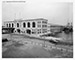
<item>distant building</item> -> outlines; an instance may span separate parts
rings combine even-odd
[[[37,35],[47,33],[47,26],[48,20],[46,19],[40,18],[36,18],[38,19],[34,19],[22,20],[18,20],[10,21],[6,21],[4,22],[4,26],[8,28],[8,27],[10,28],[12,28],[10,27],[15,28],[14,33],[22,33],[29,34],[33,34]]]
[[[63,27],[64,26],[58,25],[51,24],[50,29],[51,33],[52,32],[58,33],[62,31]]]

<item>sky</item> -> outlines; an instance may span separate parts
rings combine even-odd
[[[15,19],[24,19],[22,20],[26,19],[24,20],[28,19],[32,19],[35,18],[33,19],[40,18],[48,19],[48,23],[56,24],[61,25],[65,25],[69,22],[72,22],[73,20],[73,4],[70,2],[51,2],[48,0],[25,0],[25,2],[3,2],[2,5],[2,22],[7,21],[13,21]]]

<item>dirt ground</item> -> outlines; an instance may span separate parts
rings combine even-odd
[[[73,46],[68,46],[60,45],[56,45],[46,41],[46,42],[36,39],[32,38],[34,39],[27,38],[26,36],[22,37],[24,36],[13,35],[8,37],[11,39],[7,42],[3,42],[2,45],[2,58],[73,58]]]

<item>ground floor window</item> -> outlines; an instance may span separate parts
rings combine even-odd
[[[36,29],[32,29],[32,34],[36,34]]]
[[[36,32],[32,32],[32,34],[36,34]]]
[[[37,31],[39,35],[41,33],[41,29],[39,29]]]
[[[47,33],[47,29],[42,29],[42,33]]]

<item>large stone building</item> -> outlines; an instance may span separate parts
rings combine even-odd
[[[33,35],[33,34],[37,35],[47,33],[47,30],[48,26],[47,28],[48,20],[47,19],[40,18],[34,19],[21,20],[7,21],[4,22],[4,26],[7,27],[12,28],[10,27],[15,28],[14,33],[20,33],[29,34]]]

